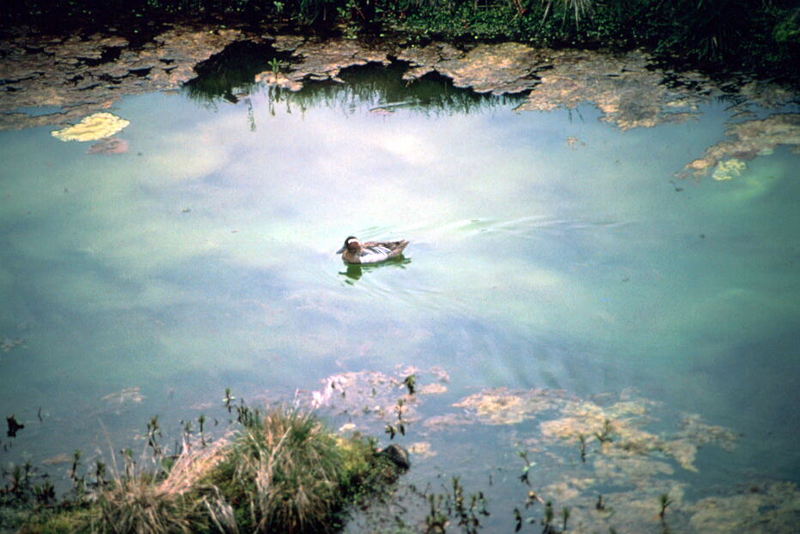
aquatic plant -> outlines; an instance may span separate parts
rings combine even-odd
[[[520,481],[530,486],[529,473],[530,469],[536,465],[536,463],[529,460],[527,451],[521,450],[516,453],[521,457],[525,464],[519,477]]]
[[[409,395],[414,395],[416,387],[416,374],[410,374],[403,380],[403,384],[407,387]]]
[[[669,505],[672,504],[672,500],[670,498],[668,494],[664,493],[659,496],[660,509],[659,513],[659,517],[663,523],[666,511],[666,510]]]
[[[223,399],[223,402],[229,414],[232,413],[233,406],[233,402],[236,398],[232,394],[230,388],[225,388],[225,395]]]
[[[552,501],[548,500],[545,505],[545,514],[543,520],[543,524],[544,528],[543,530],[543,534],[547,534],[552,532],[552,523],[554,519],[554,513]]]
[[[604,443],[613,441],[613,435],[612,437],[613,430],[609,419],[605,419],[602,428],[600,432],[595,432],[595,437],[602,443]]]
[[[158,459],[162,454],[162,448],[158,440],[162,435],[158,420],[158,415],[154,415],[147,424],[146,434],[147,436],[147,444],[151,449],[154,457]]]
[[[486,517],[491,515],[488,509],[486,499],[482,491],[472,494],[465,494],[465,489],[458,476],[452,476],[451,481],[451,486],[442,493],[434,493],[428,494],[427,498],[430,510],[425,519],[426,527],[426,533],[443,533],[451,520],[455,520],[463,533],[470,534],[477,534],[482,525],[481,516]],[[521,519],[520,511],[515,508],[515,514]]]
[[[428,501],[431,509],[425,518],[426,529],[426,533],[444,533],[450,517],[444,513],[442,505],[445,496],[441,494],[430,494],[428,497]]]
[[[394,424],[387,424],[385,428],[385,432],[390,435],[390,439],[394,439],[395,435],[398,433],[405,436],[406,422],[403,418],[403,414],[405,402],[403,398],[398,399],[394,409],[397,415],[397,422]]]
[[[599,511],[604,511],[605,509],[605,505],[603,501],[603,497],[601,493],[600,495],[599,493],[597,501],[595,505],[595,509]]]

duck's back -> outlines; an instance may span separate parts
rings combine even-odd
[[[375,263],[399,256],[408,244],[407,240],[387,242],[368,242],[362,243],[362,247],[360,257],[362,263]]]

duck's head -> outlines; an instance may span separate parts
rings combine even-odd
[[[337,252],[337,254],[340,254],[347,250],[351,252],[357,252],[360,248],[360,244],[357,238],[353,236],[350,236],[345,239],[344,244]]]

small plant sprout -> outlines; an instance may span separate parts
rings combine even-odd
[[[660,506],[659,518],[664,521],[666,510],[672,503],[672,501],[667,493],[663,493],[665,494],[661,494],[659,498]]]
[[[447,525],[449,523],[448,516],[440,511],[439,507],[443,499],[442,495],[429,494],[428,498],[430,505],[430,511],[425,519],[427,530],[426,528],[426,533],[444,533]]]
[[[586,459],[586,451],[587,443],[585,434],[581,434],[577,437],[579,438],[580,455],[582,463],[585,463]]]
[[[182,421],[183,425],[183,431],[186,438],[190,437],[193,432],[192,421]]]
[[[154,415],[147,424],[147,431],[148,445],[152,450],[154,457],[159,458],[163,452],[158,440],[162,435],[158,419],[158,415]]]
[[[79,476],[78,471],[82,455],[81,451],[76,449],[73,454],[73,459],[69,476],[73,483],[73,487],[79,500],[83,498],[85,491],[85,487],[86,483],[85,479],[85,475]]]
[[[570,508],[565,506],[562,510],[562,530],[564,533],[567,529],[567,526],[568,520],[570,516]]]
[[[269,62],[270,67],[272,72],[275,74],[279,74],[281,71],[281,63],[278,59],[273,57]]]
[[[525,463],[525,465],[522,470],[522,474],[519,476],[521,482],[523,482],[529,486],[530,486],[529,473],[530,469],[536,465],[536,463],[529,460],[527,451],[521,450],[517,451],[519,456],[522,458]]]
[[[600,432],[596,432],[595,435],[601,443],[609,442],[613,441],[613,430],[609,419],[605,419],[604,422],[603,427]]]
[[[603,501],[603,496],[600,494],[598,497],[595,507],[597,511],[604,511],[605,509],[605,505]]]
[[[397,414],[397,423],[393,428],[402,435],[405,435],[405,425],[406,421],[403,420],[403,416],[405,401],[401,398],[397,400],[397,405],[395,406],[395,410]]]
[[[554,518],[553,506],[551,501],[547,501],[545,505],[545,525],[551,525]]]
[[[519,532],[521,530],[523,522],[523,519],[519,509],[516,507],[514,508],[515,526],[515,532]]]
[[[73,452],[72,463],[69,476],[72,481],[76,483],[77,477],[77,473],[80,463],[82,455],[82,450],[77,449]]]
[[[95,486],[102,489],[107,484],[106,477],[106,464],[98,459],[96,460],[95,475]]]
[[[201,441],[202,446],[205,447],[206,443],[204,435],[204,427],[206,420],[205,414],[201,414],[198,418],[198,422],[199,430]]]
[[[407,387],[409,395],[414,395],[416,388],[416,374],[411,374],[404,379],[403,384]]]
[[[230,388],[225,388],[225,396],[222,400],[228,412],[228,413],[232,413],[233,406],[233,402],[237,399],[233,396],[232,396]]]

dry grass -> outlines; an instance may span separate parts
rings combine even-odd
[[[273,410],[245,429],[234,445],[233,452],[227,460],[228,466],[221,465],[221,472],[230,474],[230,482],[220,481],[219,485],[231,502],[247,501],[250,512],[249,526],[259,532],[273,531],[286,533],[325,532],[335,530],[333,518],[342,506],[340,487],[343,473],[342,454],[333,435],[315,418],[309,414],[284,410]]]
[[[100,532],[119,534],[143,534],[188,533],[193,532],[193,524],[191,518],[197,505],[190,499],[181,494],[165,492],[145,476],[136,476],[118,480],[113,486],[100,494],[98,500],[101,516],[99,527]]]
[[[183,450],[163,480],[149,474],[134,474],[128,465],[124,475],[117,473],[112,484],[97,495],[97,501],[101,513],[99,525],[99,531],[117,534],[150,534],[179,532],[184,533],[195,532],[198,526],[203,525],[203,503],[193,494],[199,481],[204,478],[224,459],[229,441],[221,439],[204,448],[194,448],[188,443],[184,444]]]
[[[227,447],[231,444],[227,436],[203,448],[193,448],[185,443],[182,452],[170,469],[167,478],[159,484],[159,489],[163,492],[169,494],[183,494],[195,488],[200,480],[208,477],[211,472],[225,457],[228,452]]]

